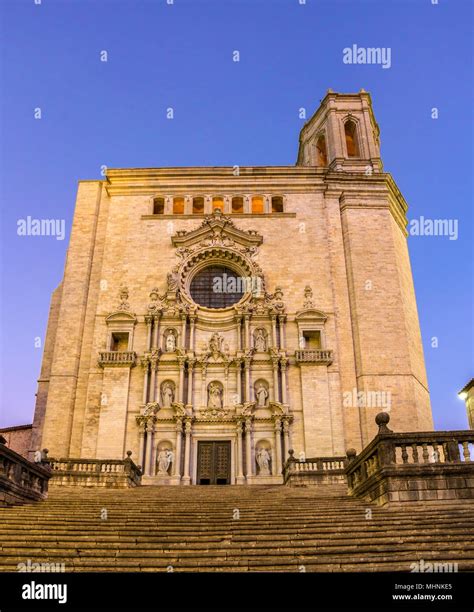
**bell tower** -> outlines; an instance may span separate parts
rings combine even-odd
[[[304,126],[300,133],[298,158],[297,166],[313,166],[348,172],[364,173],[368,175],[382,172],[383,168],[380,156],[379,128],[374,116],[370,94],[361,89],[359,93],[347,94],[336,93],[331,90],[328,91],[319,108]]]

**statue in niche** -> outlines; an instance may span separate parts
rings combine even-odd
[[[168,471],[174,459],[174,453],[169,449],[162,449],[158,454],[157,460],[158,470],[158,475],[168,475]]]
[[[265,351],[266,349],[266,339],[265,334],[263,329],[257,329],[254,336],[254,344],[256,351],[261,352]]]
[[[174,352],[176,349],[176,341],[175,334],[170,330],[171,331],[167,332],[165,346],[166,348],[166,352]]]
[[[174,400],[175,391],[174,388],[174,384],[168,381],[163,383],[161,389],[161,393],[162,407],[166,408],[171,407]]]
[[[262,382],[256,387],[255,394],[257,401],[257,406],[260,407],[265,407],[267,403],[267,401],[269,394],[267,389],[264,383]]]
[[[215,382],[211,382],[209,386],[208,391],[208,407],[213,408],[217,408],[221,409],[223,406],[222,389],[219,383]]]
[[[265,447],[260,447],[256,453],[256,460],[259,470],[259,475],[271,475],[270,466],[271,457],[269,452]]]

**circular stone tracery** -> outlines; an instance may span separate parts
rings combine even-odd
[[[189,292],[194,302],[200,306],[212,309],[223,308],[227,308],[239,302],[242,298],[245,292],[245,282],[239,274],[232,269],[220,264],[213,264],[205,267],[193,276],[190,285]]]

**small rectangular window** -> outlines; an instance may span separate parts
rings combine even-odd
[[[183,197],[175,197],[173,200],[173,214],[184,214],[184,205],[185,201]]]
[[[236,196],[232,198],[232,213],[243,213],[244,211],[244,202],[243,197]]]
[[[264,198],[260,196],[256,196],[252,197],[252,213],[256,214],[260,214],[264,213]]]
[[[283,198],[280,196],[273,196],[271,200],[272,206],[272,212],[275,213],[282,213],[283,211]]]
[[[202,197],[194,197],[193,200],[193,214],[204,214],[204,198]]]

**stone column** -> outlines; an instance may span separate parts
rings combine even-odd
[[[182,356],[178,356],[179,372],[179,381],[178,402],[180,402],[185,403],[184,392],[184,366],[186,359],[186,358]]]
[[[250,358],[246,357],[244,361],[245,375],[244,396],[244,401],[251,401],[250,388]]]
[[[252,463],[251,442],[251,418],[246,418],[245,423],[246,460],[246,473],[247,479],[253,475]]]
[[[244,334],[244,347],[245,349],[249,349],[251,348],[250,341],[250,315],[245,315],[244,318],[245,331]]]
[[[180,338],[181,336],[180,348],[185,349],[186,347],[186,327],[187,315],[183,314],[181,316],[181,322],[182,322],[181,327],[181,331]]]
[[[274,348],[278,348],[277,346],[276,327],[276,317],[275,315],[271,315],[272,335],[272,347]]]
[[[189,485],[191,480],[190,475],[190,464],[191,442],[191,432],[192,428],[191,419],[185,419],[185,450],[184,467],[183,484]]]
[[[201,406],[205,406],[207,404],[206,389],[206,368],[202,365],[201,372]]]
[[[147,360],[146,358],[142,360],[142,365],[144,372],[144,382],[143,389],[142,402],[145,406],[146,405],[148,397],[148,391],[149,365],[148,358]]]
[[[242,317],[238,315],[237,320],[237,348],[238,350],[242,350]]]
[[[195,336],[195,330],[196,316],[191,314],[190,319],[190,344],[189,349],[194,352]]]
[[[150,387],[149,396],[149,401],[152,402],[156,401],[156,388],[155,390],[156,385],[155,380],[156,382],[156,374],[158,362],[158,357],[152,357],[150,361],[151,371]]]
[[[286,319],[286,315],[279,315],[278,318],[279,327],[280,335],[280,347],[281,349],[285,349],[285,327],[284,323]]]
[[[225,366],[225,380],[224,391],[223,406],[226,407],[229,405],[228,402],[228,387],[229,371],[229,367],[227,363]]]
[[[182,420],[178,418],[176,421],[176,436],[175,453],[175,457],[174,476],[180,480],[181,478],[181,456],[182,450],[181,452],[182,446]]]
[[[289,426],[289,422],[286,418],[283,422],[284,447],[283,452],[283,457],[286,458],[291,447],[290,446],[289,431],[290,427]]]
[[[148,352],[151,348],[152,338],[152,329],[153,317],[146,314],[145,319],[147,326],[147,332],[146,349]]]
[[[237,439],[236,451],[237,455],[237,484],[244,484],[245,481],[243,471],[243,449],[242,440],[243,428],[243,424],[240,419],[237,423],[236,431]]]
[[[155,348],[159,348],[159,340],[160,320],[160,316],[162,315],[155,315],[154,318],[153,340],[152,347]]]
[[[275,419],[275,471],[273,475],[281,475],[282,469],[282,464],[281,441],[281,419]]]
[[[151,420],[147,422],[146,428],[147,436],[146,447],[145,466],[144,475],[151,475],[152,466],[153,448],[153,437],[154,425]]]
[[[144,456],[144,439],[145,433],[144,428],[144,424],[140,424],[139,435],[139,456],[138,463],[141,468],[143,474],[144,472],[144,460],[143,462]]]
[[[286,358],[282,358],[280,362],[281,363],[282,385],[282,396],[281,401],[283,404],[287,404],[287,371],[288,359]]]
[[[242,389],[241,381],[241,377],[242,373],[241,368],[241,361],[237,359],[236,364],[236,389],[237,399],[238,399],[237,403],[242,403],[243,399],[241,396],[241,387]]]
[[[187,400],[187,404],[190,406],[194,405],[193,404],[193,377],[195,359],[190,359],[188,362],[188,379]]]
[[[272,359],[273,379],[273,392],[274,398],[273,396],[274,401],[279,401],[279,393],[278,366],[278,359]]]

